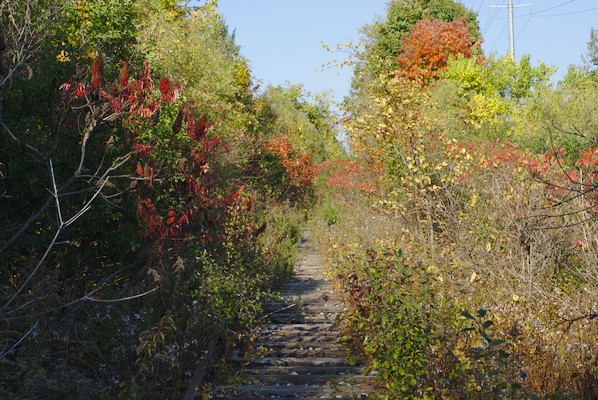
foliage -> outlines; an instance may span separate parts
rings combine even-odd
[[[196,9],[174,1],[122,2],[93,0],[64,3],[27,1],[23,9],[1,1],[3,22],[11,18],[14,24],[2,24],[3,43],[13,59],[2,56],[0,134],[0,255],[2,260],[0,366],[0,397],[139,398],[151,396],[176,397],[186,385],[198,359],[212,342],[220,347],[229,335],[252,324],[274,283],[292,275],[302,213],[265,189],[272,184],[292,202],[310,192],[315,175],[310,152],[298,150],[259,119],[251,87],[251,73],[212,1]],[[316,105],[300,104],[312,124],[334,136],[331,115],[323,102]],[[283,181],[263,184],[255,177],[268,176],[267,165],[258,158],[265,153],[281,170]],[[185,40],[191,34],[197,41]]]
[[[315,214],[318,234],[330,262],[331,274],[337,277],[339,289],[350,305],[344,332],[372,363],[389,398],[528,398],[533,397],[594,398],[592,338],[597,330],[593,299],[596,295],[595,240],[595,141],[594,78],[587,70],[572,68],[567,78],[555,88],[548,83],[552,69],[541,63],[534,67],[527,56],[516,62],[510,58],[445,56],[438,49],[431,54],[445,61],[436,78],[427,81],[388,75],[383,67],[375,75],[364,68],[363,58],[354,75],[354,92],[345,102],[343,122],[357,165],[372,166],[360,176],[373,176],[373,191],[365,191],[352,182],[360,180],[349,167],[341,178],[333,167],[322,168],[321,182],[326,199]],[[402,36],[403,47],[397,59],[410,55],[404,50],[408,36]],[[363,215],[350,212],[355,209],[366,210]],[[416,2],[401,2],[405,9]],[[575,354],[565,349],[584,349]],[[462,310],[480,310],[475,315]]]
[[[590,67],[594,69],[598,68],[598,31],[593,27],[590,34],[590,40],[588,43],[588,48],[587,61],[590,65]]]
[[[67,63],[85,58],[92,59],[101,54],[112,61],[109,65],[115,64],[121,60],[129,60],[133,54],[131,50],[137,33],[135,26],[137,15],[133,6],[134,0],[119,1],[113,0],[84,0],[80,1],[65,1],[65,6],[63,11],[63,22],[53,25],[50,44],[57,61],[63,63]]]
[[[286,87],[268,87],[262,96],[256,103],[258,113],[261,123],[265,130],[276,136],[287,136],[291,144],[299,150],[313,154],[314,160],[320,162],[327,158],[338,157],[344,152],[336,136],[339,128],[334,124],[335,117],[328,100],[324,95],[312,96],[304,91],[302,85],[290,85]]]
[[[366,41],[365,60],[367,67],[375,75],[387,68],[391,71],[396,69],[396,57],[400,55],[402,51],[403,39],[408,36],[410,30],[418,21],[426,19],[436,19],[451,22],[462,18],[466,20],[473,38],[477,39],[481,37],[478,26],[476,14],[466,8],[461,4],[452,0],[394,0],[389,3],[385,19],[365,27]]]
[[[431,88],[432,106],[441,123],[451,123],[446,132],[459,138],[474,139],[482,136],[490,138],[509,138],[526,141],[526,136],[530,134],[531,117],[536,117],[538,122],[542,117],[532,107],[533,101],[546,93],[549,89],[549,80],[552,70],[542,63],[535,67],[530,64],[529,56],[523,56],[517,63],[509,57],[497,59],[491,58],[482,63],[472,58],[460,57],[449,61],[447,70],[442,73],[440,81]]]
[[[485,94],[495,93],[506,99],[524,100],[534,93],[547,87],[552,69],[541,62],[536,68],[530,64],[530,55],[524,55],[518,62],[509,57],[497,58],[491,58],[482,63],[465,57],[459,57],[448,62],[448,70],[443,73],[442,77],[459,83],[464,91],[472,91]]]
[[[244,101],[248,99],[250,84],[247,61],[241,57],[237,46],[216,6],[210,2],[191,10],[186,14],[174,14],[166,24],[160,7],[150,8],[151,3],[140,11],[146,14],[144,24],[139,36],[139,50],[161,75],[169,76],[173,81],[186,87],[186,96],[189,103],[207,114],[208,118],[221,124],[237,118]],[[188,40],[189,35],[195,39]]]
[[[401,252],[380,254],[376,249],[367,249],[367,259],[356,261],[367,264],[347,273],[340,273],[338,277],[344,291],[348,293],[348,301],[352,311],[345,320],[357,331],[365,353],[371,360],[371,368],[377,371],[384,380],[386,388],[389,392],[402,398],[408,398],[411,391],[426,374],[425,366],[428,355],[428,349],[435,338],[435,322],[437,315],[425,276],[401,266]],[[386,265],[385,269],[379,269],[379,264]],[[367,275],[361,275],[367,271]]]
[[[428,19],[434,19],[449,22],[465,18],[470,29],[470,36],[476,40],[481,37],[475,13],[466,9],[463,5],[452,0],[395,0],[389,3],[385,19],[364,27],[362,32],[363,36],[361,46],[353,49],[353,63],[355,72],[353,76],[351,93],[344,101],[349,114],[360,113],[367,114],[372,98],[376,98],[376,94],[380,79],[390,79],[397,69],[397,58],[401,53],[402,42],[419,20]]]
[[[468,25],[464,19],[457,19],[451,22],[447,22],[436,19],[422,19],[416,23],[414,27],[410,29],[409,34],[402,39],[401,53],[397,58],[397,75],[413,79],[421,79],[427,81],[438,76],[447,66],[449,59],[458,57],[471,58],[477,46],[475,39],[470,36]]]
[[[371,169],[378,177],[382,169],[382,165],[369,165],[357,159],[350,159],[333,159],[325,161],[318,166],[318,175],[320,179],[320,185],[328,189],[333,189],[333,191],[343,190],[351,192],[358,191],[365,193],[372,193],[376,191],[376,179],[370,175]],[[325,199],[325,193],[321,193],[320,197]]]
[[[262,173],[261,179],[268,193],[280,201],[289,201],[293,203],[308,201],[312,194],[311,188],[314,182],[317,173],[316,166],[313,164],[310,153],[301,153],[292,146],[287,136],[270,138],[265,144],[258,159],[259,169]]]
[[[406,168],[399,176],[387,176],[379,183],[387,188],[364,200],[342,187],[338,222],[330,225],[322,218],[320,234],[341,289],[351,306],[345,331],[366,354],[379,372],[390,398],[425,398],[434,394],[462,398],[525,398],[532,393],[565,393],[554,383],[557,378],[581,398],[592,398],[591,358],[558,351],[566,347],[588,349],[596,328],[592,315],[591,295],[596,289],[594,261],[589,254],[590,244],[574,239],[596,227],[575,211],[574,223],[567,211],[578,207],[570,201],[561,202],[570,192],[561,182],[553,184],[534,182],[535,177],[559,179],[560,172],[550,153],[542,157],[501,142],[463,145],[437,137],[430,137],[414,148],[414,154],[405,156]],[[463,308],[491,310],[493,322],[483,319],[470,330],[460,312]],[[572,321],[581,318],[562,331],[559,321]],[[369,210],[363,216],[349,211],[356,208]],[[558,231],[552,229],[564,219],[568,221]],[[588,152],[580,165],[594,159]]]
[[[363,104],[363,108],[351,108],[355,105],[349,105],[348,116],[343,120],[351,148],[355,153],[369,158],[375,163],[383,164],[386,168],[394,172],[401,168],[399,158],[387,157],[388,153],[397,148],[408,149],[414,145],[424,136],[432,131],[434,120],[426,112],[429,102],[428,90],[418,82],[399,77],[391,77],[381,76],[368,87],[369,102]]]
[[[574,163],[578,152],[584,150],[596,141],[596,115],[591,105],[598,93],[598,87],[591,75],[578,68],[571,68],[564,80],[553,89],[540,89],[534,97],[525,103],[516,115],[516,137],[525,145],[540,151],[562,147],[567,153],[568,162]]]

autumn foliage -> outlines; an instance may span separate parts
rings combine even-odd
[[[397,58],[397,75],[411,79],[416,79],[420,78],[426,81],[437,77],[445,69],[450,58],[462,55],[467,58],[472,57],[479,46],[478,42],[469,34],[469,24],[462,18],[449,22],[436,19],[422,19],[410,30],[410,34],[402,40],[401,54]]]
[[[286,189],[285,197],[292,200],[300,200],[307,195],[317,175],[317,169],[315,164],[313,163],[311,154],[298,151],[290,142],[288,136],[281,136],[269,139],[263,148],[265,152],[276,157],[282,168],[284,185]]]
[[[324,100],[315,104],[298,93],[274,99],[264,113],[259,111],[260,97],[252,87],[249,65],[230,35],[214,0],[192,7],[178,1],[86,1],[1,3],[0,24],[0,207],[0,264],[8,266],[0,272],[0,398],[180,398],[200,357],[215,343],[218,357],[232,336],[254,324],[264,299],[269,298],[272,285],[293,273],[305,197],[311,194],[317,171],[311,158],[325,159],[328,149],[338,148],[333,138],[336,131]],[[305,131],[309,133],[310,146],[303,146]]]
[[[344,126],[357,160],[371,171],[377,191],[365,192],[352,182],[356,175],[354,165],[328,167],[326,185],[336,195],[320,209],[321,238],[338,285],[349,307],[344,321],[345,332],[368,358],[391,399],[432,398],[596,398],[594,339],[597,331],[595,306],[596,276],[597,155],[593,126],[595,113],[565,106],[566,102],[542,105],[539,99],[551,89],[543,86],[548,73],[544,67],[533,68],[525,58],[518,63],[508,58],[496,61],[476,59],[478,43],[469,35],[471,27],[459,19],[447,22],[424,18],[411,28],[410,35],[403,38],[394,75],[383,74],[359,81],[361,91],[346,103]],[[546,112],[538,106],[558,108],[559,115],[568,108],[580,113],[574,120],[553,122],[546,133],[546,113],[539,117],[544,136],[533,147],[529,146],[530,115]],[[589,89],[564,90],[567,101]],[[376,175],[372,168],[372,159],[383,167]],[[511,134],[520,123],[521,136]]]

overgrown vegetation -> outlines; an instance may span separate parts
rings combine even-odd
[[[310,215],[338,289],[349,305],[342,332],[378,373],[382,398],[593,399],[597,397],[597,203],[598,127],[597,34],[591,31],[586,66],[570,68],[562,82],[552,86],[549,66],[483,54],[475,14],[454,0],[396,0],[389,2],[387,18],[364,28],[364,47],[355,51],[354,89],[345,102],[342,123],[353,155],[347,156],[338,140],[335,116],[325,97],[306,93],[301,85],[268,88],[257,94],[248,65],[213,0],[196,7],[174,0],[25,0],[0,2],[0,398],[179,398],[205,350],[225,346],[232,335],[252,325],[274,284],[291,276],[301,226]]]
[[[353,93],[345,101],[344,125],[355,158],[328,164],[320,178],[321,204],[314,220],[340,292],[350,305],[343,332],[368,357],[384,389],[382,398],[526,399],[531,398],[591,399],[596,397],[597,272],[596,267],[596,98],[598,89],[594,64],[571,68],[564,80],[554,87],[548,82],[553,71],[543,64],[532,66],[527,56],[517,60],[482,55],[476,42],[477,22],[468,13],[468,29],[457,2],[392,1],[386,19],[365,28],[365,50],[356,49]],[[589,49],[595,53],[596,38],[593,33]]]
[[[179,1],[27,0],[0,2],[1,31],[0,106],[0,266],[0,398],[179,398],[205,349],[222,347],[232,333],[251,326],[275,283],[292,275],[304,210],[313,201],[314,157],[322,162],[334,148],[336,128],[331,122],[327,104],[293,88],[269,89],[279,97],[254,92],[250,71],[218,11],[217,2],[209,1],[194,9]],[[310,133],[309,142],[298,136],[301,130]]]

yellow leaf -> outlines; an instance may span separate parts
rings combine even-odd
[[[59,54],[57,55],[56,56],[56,60],[62,63],[64,63],[70,61],[70,58],[68,52],[61,50]]]
[[[520,296],[519,296],[516,294],[515,293],[512,297],[512,299],[514,302],[518,302],[520,300]]]
[[[475,192],[471,198],[470,203],[471,207],[475,207],[475,206],[477,202],[478,196],[477,192],[476,194]],[[487,251],[489,251],[489,242],[486,247]]]

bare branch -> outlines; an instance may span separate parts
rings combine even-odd
[[[11,238],[0,247],[0,254],[12,247],[29,228],[44,214],[51,205],[53,201],[52,195],[46,199],[46,200],[39,210],[32,215],[17,231]]]
[[[159,289],[159,286],[156,287],[143,293],[136,295],[126,297],[117,299],[97,299],[93,297],[85,296],[80,300],[86,300],[94,302],[106,303],[110,303],[126,301],[135,299],[143,297],[156,291]]]
[[[39,150],[33,146],[29,144],[24,142],[18,138],[4,122],[2,119],[2,108],[0,102],[0,124],[5,131],[12,139],[20,145],[26,148],[37,155],[41,160],[46,161],[48,157]]]
[[[598,141],[589,137],[574,125],[573,124],[574,131],[570,131],[560,128],[547,114],[546,118],[549,122],[551,127],[561,133],[579,137],[589,141],[590,142],[594,144],[598,144]]]
[[[22,285],[4,305],[1,310],[5,310],[27,286],[31,280],[37,273],[39,269],[49,255],[51,250],[56,242],[61,232],[60,227],[55,233],[50,243],[46,249],[42,257],[38,262],[33,270]]]
[[[573,318],[565,318],[554,326],[555,327],[559,326],[563,324],[567,324],[567,326],[563,332],[567,332],[571,327],[574,323],[582,320],[586,320],[590,321],[596,319],[598,319],[598,313],[596,312],[590,311],[589,313]]]
[[[4,348],[0,353],[0,359],[1,359],[12,353],[20,343],[26,339],[35,329],[39,323],[40,322],[36,322],[16,343],[9,349],[5,351]]]
[[[73,223],[78,219],[91,208],[91,204],[100,193],[110,178],[106,178],[99,187],[91,198],[86,203],[75,215],[65,222],[60,225],[60,229],[64,229]]]
[[[50,158],[49,163],[51,175],[51,179],[53,188],[53,192],[52,195],[55,199],[57,211],[57,213],[59,221],[59,226],[63,226],[64,222],[63,223],[62,213],[59,201],[59,196],[58,191],[56,185],[54,170],[52,161]]]

